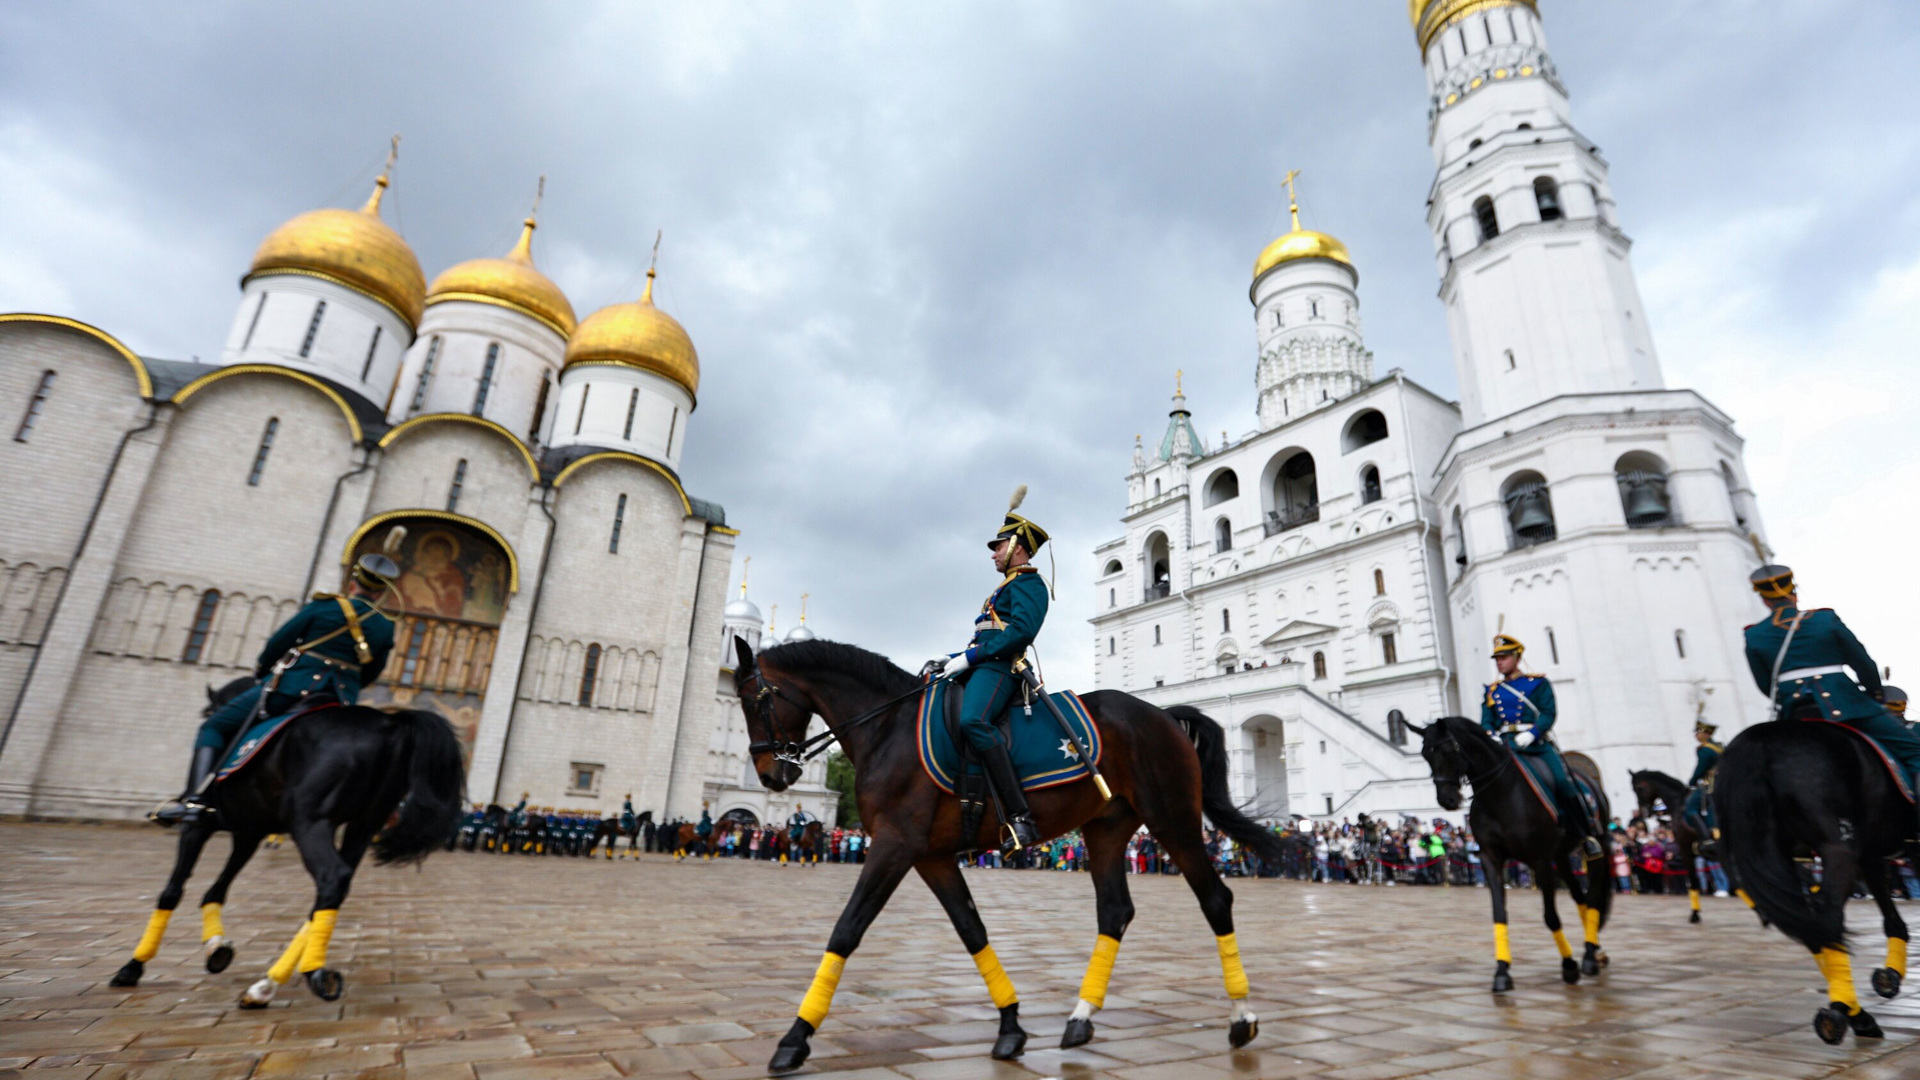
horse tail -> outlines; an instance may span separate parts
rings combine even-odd
[[[405,708],[391,713],[392,722],[399,728],[407,762],[408,786],[397,817],[372,843],[377,863],[420,862],[442,845],[461,820],[465,789],[465,776],[460,745],[450,724],[439,713]]]
[[[1201,798],[1203,812],[1212,823],[1239,844],[1250,849],[1262,859],[1278,864],[1284,853],[1283,846],[1275,834],[1245,815],[1233,801],[1228,784],[1228,761],[1224,731],[1217,722],[1192,706],[1177,705],[1166,711],[1185,728],[1198,754],[1201,772]]]
[[[1741,734],[1727,748],[1716,771],[1713,796],[1716,816],[1721,824],[1721,844],[1728,861],[1758,911],[1790,938],[1816,951],[1844,946],[1844,927],[1840,905],[1815,903],[1805,891],[1777,815],[1780,809],[1799,803],[1788,793],[1775,791],[1773,737],[1787,729],[1785,724],[1768,724]],[[1799,754],[1796,759],[1815,761],[1819,755]]]

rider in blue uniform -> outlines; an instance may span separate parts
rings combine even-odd
[[[794,859],[799,859],[797,852],[798,846],[803,840],[808,826],[818,819],[805,811],[803,804],[796,804],[794,812],[789,816],[787,822],[789,849],[796,852]]]
[[[1025,494],[1024,485],[1016,494],[1000,528],[989,543],[995,568],[1005,578],[984,602],[967,649],[937,663],[946,679],[965,675],[960,720],[962,734],[975,751],[1007,817],[1010,851],[1037,843],[1039,836],[1007,746],[994,722],[1011,704],[1020,681],[1013,669],[1041,629],[1049,605],[1049,589],[1030,560],[1050,536],[1037,525],[1014,512]]]
[[[1712,824],[1708,817],[1709,807],[1706,798],[1710,785],[1710,778],[1723,752],[1723,747],[1712,739],[1718,726],[1702,720],[1695,720],[1694,731],[1696,742],[1696,767],[1688,781],[1689,789],[1682,810],[1683,819],[1691,819],[1701,837],[1711,837]],[[1713,852],[1711,839],[1703,839],[1700,844],[1701,854],[1710,856]]]
[[[1582,835],[1587,856],[1597,858],[1603,853],[1598,839],[1603,829],[1573,784],[1560,753],[1548,737],[1558,715],[1551,683],[1544,675],[1520,673],[1518,669],[1525,646],[1515,638],[1504,634],[1495,636],[1492,656],[1502,680],[1487,685],[1482,705],[1481,726],[1502,739],[1516,753],[1545,762],[1553,781],[1553,793],[1562,821],[1569,830]]]
[[[1920,781],[1920,738],[1882,706],[1885,694],[1879,669],[1859,641],[1831,609],[1800,609],[1792,570],[1782,565],[1765,565],[1751,574],[1752,585],[1771,610],[1768,618],[1745,628],[1746,657],[1759,689],[1774,701],[1776,719],[1814,719],[1843,723],[1869,735],[1906,768],[1910,780]]]
[[[250,720],[277,717],[302,707],[328,701],[349,705],[356,703],[362,687],[378,678],[393,646],[394,623],[376,604],[400,574],[399,566],[385,554],[373,553],[361,556],[352,567],[345,595],[318,593],[267,640],[258,658],[255,674],[261,681],[212,712],[201,724],[195,740],[186,790],[179,798],[154,811],[151,818],[162,825],[206,820],[214,813],[201,799],[220,757]]]

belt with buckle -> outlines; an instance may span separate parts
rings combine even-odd
[[[1778,680],[1782,683],[1833,674],[1846,674],[1846,666],[1837,664],[1824,666],[1798,669],[1781,673]]]

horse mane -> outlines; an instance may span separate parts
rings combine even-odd
[[[1636,779],[1644,777],[1656,785],[1683,788],[1687,786],[1685,782],[1660,770],[1648,769],[1644,770],[1630,770],[1631,776]]]
[[[762,652],[759,657],[770,659],[782,668],[799,672],[839,674],[876,687],[882,692],[891,695],[903,694],[918,685],[919,679],[883,656],[855,645],[823,639],[784,643]]]

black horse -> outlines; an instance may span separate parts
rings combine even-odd
[[[1630,776],[1641,816],[1649,819],[1656,814],[1655,801],[1664,806],[1675,842],[1688,870],[1688,886],[1691,912],[1689,923],[1702,922],[1700,896],[1710,886],[1705,869],[1694,867],[1694,857],[1708,837],[1702,836],[1695,822],[1687,818],[1683,808],[1689,792],[1688,786],[1677,778],[1656,770],[1631,770]],[[1755,904],[1740,884],[1731,867],[1722,862],[1722,872],[1727,874],[1732,891],[1751,909]]]
[[[1874,970],[1870,985],[1883,998],[1895,997],[1905,977],[1907,930],[1892,901],[1887,860],[1906,848],[1914,829],[1915,812],[1875,750],[1862,739],[1832,723],[1816,720],[1763,723],[1744,730],[1732,741],[1717,766],[1714,797],[1721,835],[1721,852],[1762,915],[1786,935],[1811,950],[1828,984],[1829,1005],[1814,1015],[1815,1032],[1828,1044],[1840,1043],[1849,1029],[1864,1039],[1883,1037],[1876,1020],[1858,1005],[1845,933],[1844,907],[1857,882],[1865,882],[1879,907],[1888,941],[1886,966]],[[1808,885],[1794,858],[1802,853],[1819,858],[1819,884]]]
[[[778,1045],[768,1069],[776,1074],[798,1068],[810,1055],[810,1040],[828,1011],[843,966],[906,873],[916,871],[938,898],[984,979],[1001,1018],[994,1058],[1018,1056],[1028,1037],[1018,1022],[1018,996],[987,940],[987,933],[956,862],[958,851],[991,848],[997,843],[997,814],[990,810],[971,836],[962,833],[960,801],[933,784],[918,760],[914,718],[923,682],[874,653],[824,640],[774,646],[757,657],[738,639],[735,684],[746,719],[755,769],[764,787],[781,792],[801,777],[802,745],[811,719],[817,714],[837,737],[854,768],[860,818],[873,835],[871,850],[793,1025]],[[1081,698],[1104,744],[1100,770],[1112,788],[1108,799],[1090,778],[1031,792],[1030,808],[1045,837],[1081,828],[1097,897],[1098,939],[1061,1047],[1084,1045],[1093,1035],[1092,1015],[1102,1004],[1121,938],[1134,914],[1127,887],[1125,845],[1144,821],[1186,877],[1216,938],[1231,1011],[1229,1043],[1238,1049],[1258,1034],[1231,917],[1232,895],[1207,857],[1201,829],[1202,813],[1235,840],[1265,858],[1279,855],[1274,836],[1235,808],[1228,790],[1225,738],[1219,725],[1190,707],[1164,710],[1122,692],[1097,690]]]
[[[1498,993],[1513,989],[1505,893],[1505,869],[1510,859],[1529,866],[1543,899],[1545,922],[1561,955],[1563,981],[1572,986],[1584,975],[1597,976],[1608,960],[1598,941],[1611,907],[1609,880],[1611,837],[1601,838],[1602,855],[1588,864],[1581,833],[1560,827],[1554,811],[1537,797],[1515,754],[1469,718],[1454,716],[1437,719],[1424,728],[1409,724],[1423,739],[1422,754],[1431,768],[1439,804],[1449,811],[1460,808],[1462,783],[1470,783],[1474,791],[1467,820],[1478,843],[1493,911],[1496,967],[1491,990]],[[1584,931],[1584,954],[1575,961],[1555,905],[1556,882],[1563,883],[1578,906]],[[1596,778],[1590,777],[1601,820],[1610,820],[1608,801]]]
[[[453,831],[462,815],[464,776],[460,746],[447,720],[432,712],[333,705],[296,718],[243,769],[208,789],[207,802],[216,812],[215,821],[182,825],[175,865],[132,959],[112,976],[113,987],[136,987],[153,957],[205,843],[216,830],[232,832],[233,853],[201,905],[208,971],[218,974],[232,961],[233,949],[224,936],[220,912],[229,886],[268,833],[288,833],[296,844],[317,891],[312,913],[267,977],[254,984],[241,999],[241,1007],[263,1007],[297,967],[315,994],[331,1002],[344,991],[343,975],[324,966],[335,920],[359,861],[371,845],[378,863],[421,862]],[[254,680],[241,678],[210,694],[209,711],[247,689]],[[338,849],[334,834],[344,826]]]
[[[628,849],[618,854],[623,860],[630,854],[637,859],[639,855],[640,836],[645,824],[652,820],[652,810],[645,810],[637,815],[631,828],[623,831],[619,817],[604,818],[598,824],[594,835],[586,848],[586,854],[590,857],[596,852],[603,841],[606,846],[606,858],[610,861],[615,859],[619,839],[624,836],[628,841]]]

